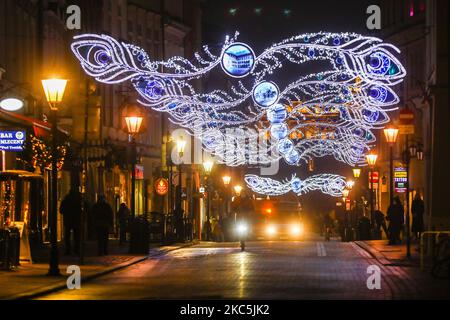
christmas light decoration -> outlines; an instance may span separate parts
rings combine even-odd
[[[158,111],[169,113],[171,122],[190,129],[190,133],[200,138],[206,150],[214,154],[220,162],[231,166],[254,164],[267,164],[282,159],[290,165],[299,165],[316,157],[331,156],[350,165],[363,165],[365,154],[375,142],[374,130],[381,129],[389,120],[388,112],[395,109],[399,99],[391,87],[401,82],[407,73],[394,55],[400,52],[397,48],[374,37],[367,37],[353,33],[309,33],[288,38],[266,49],[257,57],[249,44],[236,42],[238,32],[232,37],[226,37],[220,53],[215,56],[205,45],[201,54],[195,53],[195,63],[181,57],[173,57],[165,61],[154,61],[139,47],[116,40],[109,36],[88,34],[76,36],[71,48],[86,73],[101,82],[110,84],[130,81],[140,96],[139,102]],[[309,75],[301,76],[281,90],[277,84],[267,78],[288,63],[300,65],[316,61],[326,61],[330,69]],[[236,82],[228,92],[218,89],[205,93],[197,93],[191,82],[216,69],[220,64],[222,72]]]
[[[21,161],[28,166],[32,168],[40,168],[42,172],[45,168],[49,169],[51,168],[52,156],[51,148],[45,141],[40,139],[33,135],[29,135],[29,137],[26,141],[24,146],[24,150],[18,154],[17,160]],[[57,160],[58,158],[57,166],[58,170],[61,170],[64,163],[67,152],[68,147],[67,143],[65,143],[57,146]]]
[[[245,175],[245,180],[247,184],[254,192],[262,194],[275,196],[284,194],[292,191],[298,195],[301,195],[311,191],[318,190],[326,194],[333,196],[341,196],[346,186],[346,182],[344,177],[338,175],[324,174],[315,175],[302,180],[294,175],[292,176],[290,180],[286,180],[282,182],[269,178],[264,178],[254,175],[247,174],[249,175]]]

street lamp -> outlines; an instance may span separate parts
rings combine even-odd
[[[397,139],[399,129],[392,127],[388,127],[383,130],[386,140],[387,141],[389,145],[390,155],[390,160],[389,165],[390,169],[389,184],[390,194],[389,192],[390,198],[390,205],[394,204],[393,203],[394,188],[393,175],[393,147]]]
[[[360,177],[361,171],[361,169],[359,168],[353,168],[353,175],[355,179],[356,177],[356,179]]]
[[[348,180],[346,183],[346,185],[347,189],[352,190],[353,187],[355,183],[356,182],[352,180]]]
[[[373,153],[370,153],[366,155],[366,159],[368,164],[370,167],[370,214],[372,226],[374,223],[374,208],[373,181],[373,171],[378,155]]]
[[[59,261],[57,243],[57,114],[58,106],[61,102],[65,91],[67,80],[63,79],[51,78],[53,79],[48,79],[42,80],[42,84],[46,99],[50,107],[52,130],[52,153],[51,158],[52,162],[51,177],[51,200],[49,221],[50,244],[51,242],[50,253],[49,268],[48,275],[55,276],[60,275],[59,266],[58,267]]]
[[[350,190],[348,189],[344,189],[342,192],[343,197],[346,198],[349,196]]]
[[[241,190],[242,192],[243,187],[239,185],[235,185],[234,188],[234,190],[237,196],[240,196]]]
[[[223,176],[222,179],[225,186],[228,186],[230,184],[231,178],[232,177],[225,175],[227,176]]]
[[[222,178],[225,188],[225,215],[228,216],[229,212],[229,207],[228,202],[229,204],[229,189],[228,187],[231,181],[231,176],[227,175],[223,176]]]
[[[183,223],[182,210],[182,156],[183,158],[186,142],[181,135],[176,142],[176,146],[177,150],[180,160],[178,167],[178,177],[177,200],[177,209],[176,211],[177,215],[176,219],[177,227],[177,237],[179,241],[184,241]]]
[[[214,163],[213,161],[209,160],[208,160],[203,163],[203,165],[207,181],[206,185],[207,189],[207,214],[206,233],[207,241],[210,241],[211,231],[210,219],[211,193],[211,185],[209,176],[211,173]]]
[[[418,148],[415,144],[409,145],[409,138],[406,134],[405,144],[405,148],[403,152],[403,161],[405,162],[406,176],[406,222],[405,220],[406,228],[406,241],[407,257],[410,258],[411,256],[410,245],[411,241],[410,232],[410,207],[409,202],[410,182],[409,184],[410,176],[410,162],[412,157],[417,157],[418,161],[423,159],[423,151],[420,145]]]
[[[423,160],[424,153],[421,145],[419,144],[417,151],[417,159],[419,160]]]
[[[203,165],[206,175],[209,175],[211,173],[213,165],[214,164],[213,161],[208,160],[203,163]]]
[[[135,115],[125,116],[125,119],[129,136],[129,140],[131,140],[132,151],[131,160],[132,168],[131,185],[132,183],[131,190],[131,216],[133,220],[135,217],[135,195],[136,177],[135,172],[137,157],[137,150],[135,136],[139,133],[141,125],[142,125],[143,117]]]
[[[186,143],[186,142],[183,137],[184,136],[180,136],[176,143],[177,147],[177,151],[179,155],[180,159],[180,163],[182,161],[181,157],[182,158],[184,154]]]

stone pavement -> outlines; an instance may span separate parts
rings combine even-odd
[[[249,241],[245,252],[241,252],[238,243],[203,243],[187,248],[177,250],[95,279],[84,284],[80,290],[63,290],[37,298],[42,299],[73,299],[77,300],[94,299],[231,299],[342,299],[350,300],[359,299],[449,299],[450,295],[444,283],[436,281],[416,268],[397,266],[384,266],[374,257],[355,243],[335,241],[325,242],[320,238],[312,237],[305,241]],[[381,286],[378,290],[370,290],[367,285],[368,267],[380,266]]]
[[[66,287],[66,282],[69,275],[66,272],[68,265],[79,265],[79,258],[74,255],[63,255],[63,250],[59,247],[60,257],[59,263],[61,276],[52,277],[46,275],[48,270],[48,258],[44,255],[40,258],[38,263],[23,263],[17,268],[11,271],[6,271],[0,270],[0,299],[27,299],[45,293],[49,293]],[[82,282],[120,269],[134,264],[143,261],[149,257],[153,257],[187,246],[192,245],[192,243],[175,244],[168,246],[161,246],[157,244],[152,244],[148,255],[134,255],[128,253],[129,248],[128,244],[120,246],[116,240],[110,240],[109,255],[100,257],[95,256],[96,242],[86,242],[85,248],[86,252],[84,262],[84,264],[80,266]],[[47,248],[44,252],[48,252]]]
[[[391,265],[395,265],[411,267],[419,267],[420,263],[419,244],[416,242],[411,242],[410,250],[411,256],[410,258],[407,258],[406,251],[406,244],[388,245],[388,240],[368,240],[364,241],[356,241],[355,243],[367,251],[382,264],[387,266]]]

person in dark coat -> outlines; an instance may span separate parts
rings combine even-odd
[[[126,242],[126,232],[128,227],[129,221],[131,215],[130,210],[127,206],[126,203],[121,203],[119,209],[117,213],[117,219],[119,226],[119,243],[120,245]]]
[[[381,239],[381,230],[382,228],[385,233],[387,238],[388,237],[389,237],[388,233],[385,219],[385,215],[379,210],[376,210],[374,213],[374,218],[376,225],[376,230],[377,234]]]
[[[99,256],[108,254],[108,241],[109,229],[113,224],[113,211],[110,205],[106,201],[105,197],[102,195],[100,195],[97,202],[95,204],[92,209],[92,211],[94,218],[94,223],[96,230],[98,245],[98,254]]]
[[[400,234],[404,221],[404,211],[403,206],[398,196],[396,196],[393,201],[393,204],[389,206],[387,214],[387,219],[389,222],[389,244],[393,245],[400,241]]]
[[[413,201],[412,202],[412,209],[411,207],[412,215],[412,231],[415,236],[417,240],[420,239],[421,234],[424,230],[424,224],[423,215],[425,210],[424,205],[424,201],[423,201],[418,193],[416,193],[416,195]]]
[[[64,198],[60,206],[60,212],[63,216],[64,235],[65,247],[65,255],[71,254],[72,249],[71,242],[71,232],[73,232],[74,239],[73,250],[75,254],[79,254],[80,242],[81,217],[82,207],[82,197],[80,193],[73,187],[69,192]]]

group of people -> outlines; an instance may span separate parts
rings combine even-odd
[[[403,205],[399,197],[397,196],[393,198],[393,202],[388,208],[386,218],[390,225],[387,228],[383,213],[379,210],[375,211],[375,215],[374,219],[376,224],[376,229],[381,235],[381,229],[383,229],[389,240],[389,244],[393,245],[400,242],[400,235],[404,225],[404,212]],[[412,220],[411,230],[413,235],[417,240],[420,238],[420,234],[424,231],[424,222],[423,217],[425,209],[424,203],[419,194],[416,194],[411,206]]]
[[[63,217],[64,236],[65,246],[65,254],[68,255],[72,253],[79,254],[80,242],[81,221],[82,205],[83,205],[81,193],[75,189],[71,189],[61,203],[59,210]],[[112,209],[104,196],[100,195],[98,199],[89,212],[92,216],[92,220],[96,233],[98,248],[98,255],[108,255],[108,244],[109,232],[113,225],[114,218]],[[119,239],[120,245],[126,241],[126,233],[128,222],[130,215],[130,211],[124,202],[122,203],[117,214],[117,219],[119,226]],[[71,233],[73,233],[74,242],[72,246]]]

